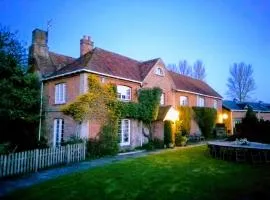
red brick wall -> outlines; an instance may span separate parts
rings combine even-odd
[[[175,101],[174,93],[172,91],[173,87],[174,89],[174,84],[167,70],[164,66],[164,65],[160,60],[150,71],[148,75],[146,76],[144,81],[143,82],[143,88],[149,88],[156,87],[160,87],[165,95],[165,105],[173,105],[175,104],[174,100]],[[164,76],[160,76],[155,74],[155,71],[157,67],[163,68]]]
[[[153,124],[153,138],[157,138],[161,140],[164,140],[164,122],[162,121],[155,121]]]
[[[46,132],[42,134],[48,139],[49,144],[53,144],[53,131],[54,119],[59,118],[64,119],[64,140],[68,140],[70,136],[75,135],[77,131],[78,133],[79,128],[78,124],[75,123],[73,119],[65,115],[61,112],[60,113],[59,109],[61,105],[55,105],[55,85],[59,83],[66,83],[66,98],[67,102],[69,102],[75,99],[80,93],[80,76],[79,74],[77,75],[70,76],[68,77],[60,78],[44,82],[44,102],[45,120],[43,124],[43,129]]]
[[[72,76],[60,78],[44,82],[44,91],[45,97],[49,106],[56,106],[55,103],[55,85],[61,83],[66,83],[66,101],[69,102],[76,99],[75,98],[80,94],[80,75],[78,74]]]

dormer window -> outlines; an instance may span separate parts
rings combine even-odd
[[[126,101],[130,101],[131,99],[131,88],[126,86],[121,85],[117,85],[117,98],[120,100]]]
[[[164,73],[162,68],[158,67],[157,67],[155,71],[155,74],[160,76],[164,76]]]

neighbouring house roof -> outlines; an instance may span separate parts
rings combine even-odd
[[[270,104],[261,102],[240,102],[236,101],[224,100],[222,104],[223,104],[222,106],[226,109],[234,111],[246,111],[250,106],[254,111],[265,112],[270,112]]]
[[[143,81],[144,77],[147,75],[150,70],[156,63],[159,59],[155,59],[143,62],[140,62],[130,58],[108,51],[96,47],[94,50],[77,59],[73,62],[58,70],[50,76],[55,76],[82,69],[93,71],[101,73],[133,80],[138,81]]]
[[[206,83],[203,81],[196,79],[170,71],[170,74],[175,84],[177,90],[186,91],[192,92],[200,94],[207,95],[215,97],[221,98],[223,97],[219,94],[212,88]]]

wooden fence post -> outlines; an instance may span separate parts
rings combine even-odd
[[[85,160],[86,154],[86,141],[84,141],[83,144],[83,160]]]
[[[67,156],[67,162],[66,160],[67,164],[70,162],[70,145],[68,145],[66,146]]]
[[[39,156],[39,149],[36,149],[35,152],[35,172],[39,171],[38,170]]]

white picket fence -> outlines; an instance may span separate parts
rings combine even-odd
[[[6,155],[0,155],[0,177],[12,176],[20,174],[32,172],[36,172],[41,169],[57,165],[66,164],[74,162],[78,162],[85,159],[86,145],[85,143],[76,144],[68,145],[61,147],[54,148],[38,149],[10,154]]]

